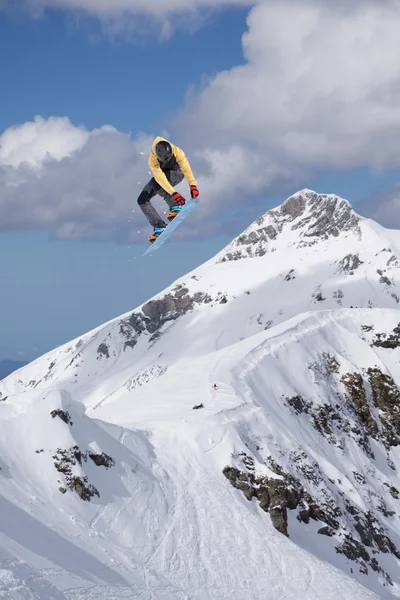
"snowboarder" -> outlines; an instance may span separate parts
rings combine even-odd
[[[165,200],[169,207],[170,211],[167,216],[168,221],[172,221],[183,207],[186,202],[185,198],[173,188],[185,177],[190,187],[190,192],[193,199],[197,198],[199,194],[196,181],[193,175],[190,164],[183,150],[161,137],[156,137],[153,143],[151,152],[149,156],[148,163],[154,176],[145,186],[138,198],[138,203],[143,213],[154,230],[148,239],[152,244],[163,231],[167,225],[151,204],[151,199],[158,194]]]

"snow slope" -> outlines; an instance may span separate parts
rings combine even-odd
[[[399,305],[400,267],[400,234],[357,216],[345,200],[304,190],[256,221],[221,253],[136,310],[110,322],[35,361],[0,383],[0,503],[0,598],[65,598],[69,600],[136,598],[161,600],[326,599],[400,598],[399,450],[400,430],[397,396],[400,379]]]

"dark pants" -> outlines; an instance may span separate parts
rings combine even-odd
[[[144,188],[138,198],[138,203],[143,213],[152,227],[165,227],[166,224],[152,205],[150,201],[154,196],[159,195],[166,201],[170,209],[175,205],[174,200],[172,196],[160,186],[153,177]],[[173,170],[165,173],[168,180],[173,187],[177,185],[183,180],[184,176],[180,170]]]

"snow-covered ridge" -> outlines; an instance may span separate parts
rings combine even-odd
[[[226,248],[220,253],[221,260],[237,260],[238,258],[263,256],[266,252],[276,250],[273,242],[284,237],[284,243],[290,246],[295,245],[299,248],[316,244],[322,240],[327,240],[331,237],[337,237],[342,234],[350,232],[359,237],[361,236],[360,222],[361,217],[354,212],[349,202],[335,195],[321,195],[309,190],[305,189],[288,198],[282,205],[275,209],[270,210],[251,225]]]
[[[44,580],[68,600],[111,599],[146,596],[159,600],[265,599],[266,588],[272,600],[322,598],[326,600],[400,597],[399,547],[400,360],[400,235],[358,216],[344,199],[303,190],[256,221],[222,252],[138,308],[57,349],[0,382],[0,469],[4,515],[13,515],[0,528],[0,544],[15,556],[15,573],[21,573],[21,558],[37,576],[25,598],[51,598],[43,593]],[[0,574],[0,592],[18,589],[4,569]],[[29,530],[42,542],[36,547],[30,541]]]

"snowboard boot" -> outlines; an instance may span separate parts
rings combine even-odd
[[[161,226],[163,227],[154,227],[154,229],[153,234],[149,236],[148,240],[150,243],[154,243],[164,230],[165,228],[165,226]]]
[[[173,206],[170,210],[170,211],[167,215],[167,220],[170,222],[177,216],[184,206],[185,205],[182,205],[178,206]]]

